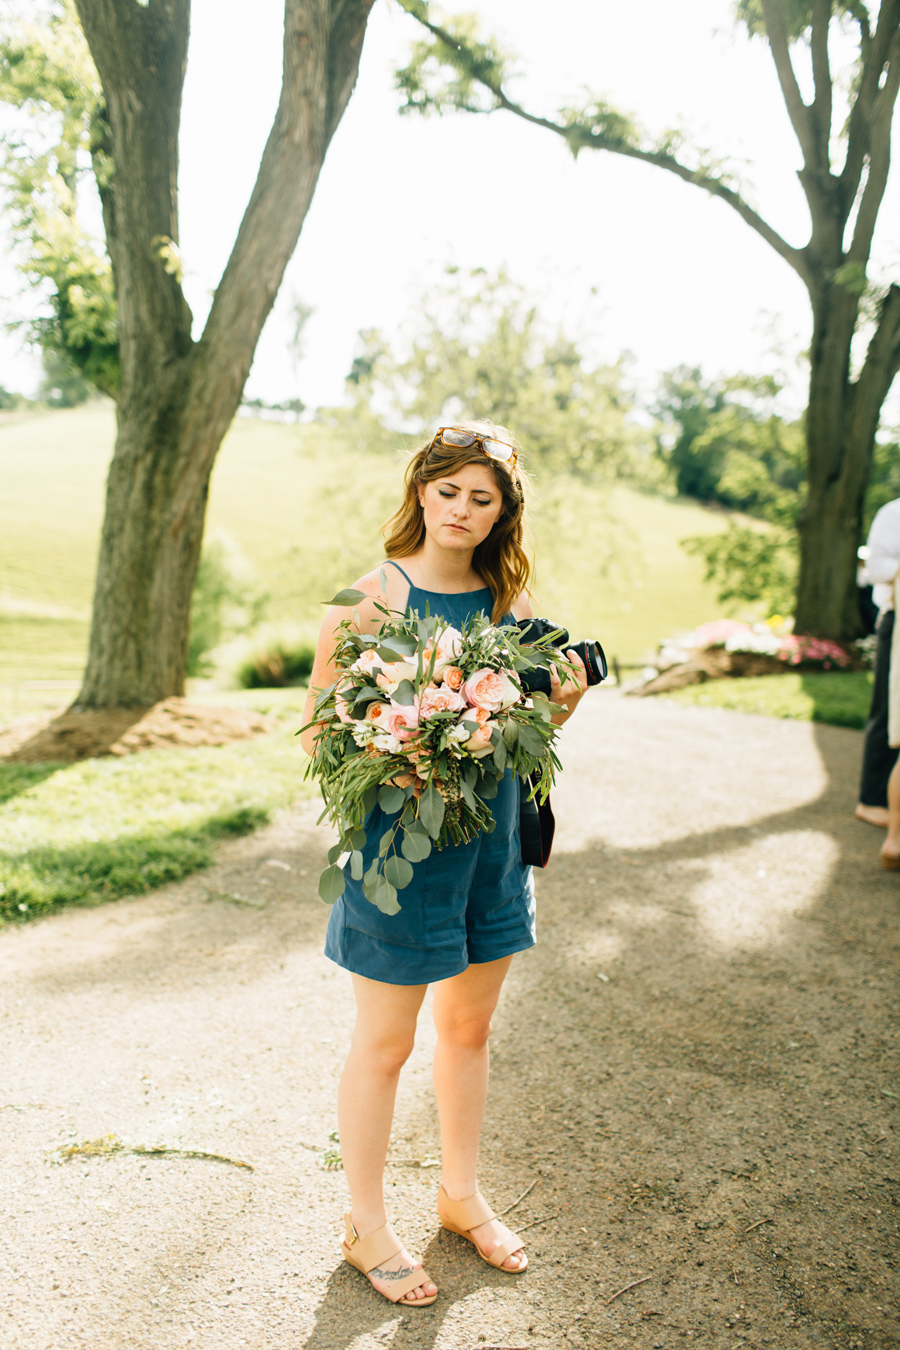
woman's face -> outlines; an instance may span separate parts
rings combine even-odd
[[[444,549],[472,551],[490,534],[492,528],[503,512],[502,494],[489,467],[476,464],[467,464],[443,477],[419,486],[419,499],[424,511],[426,534]]]

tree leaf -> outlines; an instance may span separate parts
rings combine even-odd
[[[407,799],[403,789],[393,785],[388,784],[379,788],[377,798],[378,804],[383,812],[388,815],[396,814],[402,807]]]
[[[321,874],[318,890],[321,899],[327,904],[333,904],[343,893],[345,886],[345,879],[342,871],[337,865],[332,864]]]
[[[339,592],[336,596],[329,600],[322,603],[332,606],[343,607],[349,607],[354,606],[370,598],[365,593],[355,589],[347,588]]]
[[[363,877],[364,867],[363,853],[357,850],[351,851],[350,864],[351,877],[356,881],[361,881]]]
[[[380,876],[375,889],[375,904],[382,913],[389,915],[397,914],[401,910],[397,900],[397,890],[384,876]]]
[[[445,807],[444,800],[432,783],[424,791],[419,802],[419,819],[425,826],[432,838],[436,840],[439,835],[444,816]]]
[[[422,862],[429,856],[432,850],[431,840],[425,832],[410,832],[404,832],[401,842],[401,850],[403,854],[411,863]]]
[[[409,885],[413,878],[413,866],[405,857],[401,857],[394,854],[387,859],[384,870],[384,875],[391,884],[399,890]]]

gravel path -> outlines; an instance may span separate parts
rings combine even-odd
[[[21,1350],[275,1347],[279,1350],[487,1350],[491,1347],[783,1347],[878,1350],[898,1344],[896,1003],[900,877],[877,869],[878,832],[852,820],[861,738],[853,732],[628,698],[595,691],[563,736],[566,774],[554,798],[560,833],[550,869],[539,877],[539,947],[517,958],[495,1023],[493,1083],[481,1186],[499,1209],[530,1188],[513,1213],[528,1232],[531,1268],[515,1280],[489,1270],[461,1240],[439,1230],[433,1209],[439,1140],[429,1086],[430,1020],[423,1015],[418,1046],[402,1080],[389,1172],[390,1206],[407,1241],[422,1254],[443,1292],[432,1309],[397,1313],[338,1259],[337,1234],[346,1186],[331,1162],[335,1085],[353,1019],[348,977],[320,955],[327,913],[315,893],[325,844],[309,802],[252,838],[223,845],[216,868],[143,898],[63,914],[0,935],[3,1079],[0,1083],[0,1345]],[[93,1154],[60,1151],[98,1140]]]

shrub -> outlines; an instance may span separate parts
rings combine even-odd
[[[308,642],[273,641],[267,644],[245,658],[238,667],[236,676],[239,686],[245,689],[283,687],[305,683],[312,671],[316,648]]]

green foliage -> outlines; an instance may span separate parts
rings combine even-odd
[[[74,364],[68,355],[51,347],[45,347],[43,354],[44,375],[39,388],[39,397],[50,408],[70,408],[78,406],[95,397],[96,391]]]
[[[22,271],[43,297],[48,312],[25,325],[29,339],[79,372],[95,387],[114,397],[119,385],[116,302],[108,257],[78,221],[78,194],[89,154],[100,184],[108,185],[110,164],[103,151],[103,112],[101,88],[71,0],[57,0],[43,24],[14,19],[0,37],[0,100],[30,114],[32,126],[20,139],[3,138],[0,177]]]
[[[679,367],[663,376],[659,397],[651,409],[665,428],[657,439],[658,452],[679,493],[779,522],[793,521],[799,509],[805,478],[805,447],[802,423],[785,421],[771,406],[781,387],[771,378],[740,375],[724,380],[705,380],[698,368]]]
[[[705,566],[705,579],[718,585],[718,601],[724,605],[764,604],[769,613],[792,614],[794,609],[797,566],[797,539],[794,531],[779,526],[765,531],[731,523],[722,534],[708,536],[695,536],[681,541],[686,551],[703,559]]]
[[[306,683],[312,671],[315,655],[315,647],[312,643],[300,640],[294,643],[278,640],[262,644],[257,650],[246,657],[237,668],[236,677],[239,686],[246,689],[275,688],[294,686]]]
[[[865,727],[872,693],[872,673],[867,671],[786,673],[757,677],[712,680],[665,695],[682,703],[797,720],[805,720],[858,729]]]
[[[461,14],[448,17],[438,32],[412,46],[408,65],[395,73],[395,86],[406,99],[399,111],[442,115],[448,111],[486,112],[501,105],[495,93],[509,74],[509,55],[493,37],[483,41],[479,37],[479,21],[475,14]],[[422,0],[399,0],[401,7],[425,25],[431,22],[430,6]]]
[[[397,355],[382,334],[369,330],[348,378],[357,403],[387,408],[387,420],[423,428],[463,418],[484,417],[512,428],[527,449],[531,466],[583,475],[598,473],[637,476],[641,469],[640,432],[628,422],[633,402],[623,383],[622,365],[606,366],[590,363],[575,340],[564,332],[549,330],[523,289],[502,270],[493,275],[480,268],[464,272],[448,267],[445,282],[424,295],[416,308],[418,324],[409,351]]]
[[[252,627],[259,619],[267,597],[259,591],[254,579],[232,543],[221,538],[212,541],[204,550],[197,572],[192,600],[187,676],[211,674],[212,666],[209,654],[226,636]]]

